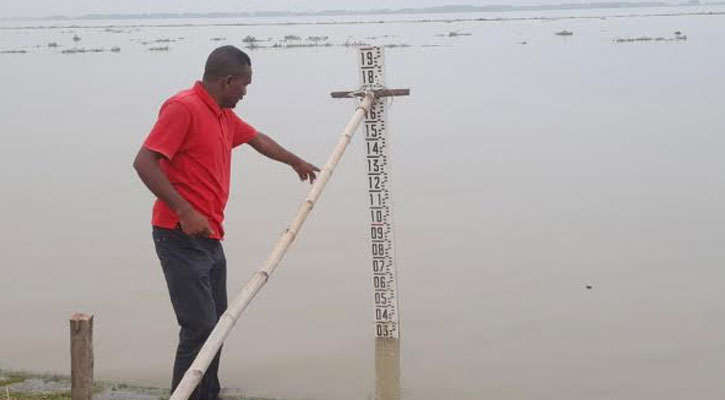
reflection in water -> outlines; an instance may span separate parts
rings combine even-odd
[[[398,400],[400,396],[400,338],[395,338],[375,337],[375,400]]]

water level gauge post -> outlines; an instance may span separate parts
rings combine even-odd
[[[374,100],[362,123],[365,160],[368,210],[369,214],[369,235],[371,279],[373,290],[373,315],[375,344],[375,364],[376,377],[375,400],[399,400],[399,378],[400,374],[399,359],[400,319],[398,303],[394,232],[390,171],[390,158],[387,116],[387,97],[409,95],[409,89],[387,89],[385,81],[385,55],[382,47],[361,47],[358,52],[358,60],[360,87],[358,91],[332,92],[334,98],[359,97],[371,92],[374,94]]]

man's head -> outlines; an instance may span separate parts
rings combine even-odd
[[[214,49],[207,59],[203,79],[203,83],[205,87],[215,99],[221,108],[234,108],[239,100],[241,100],[246,93],[246,88],[251,82],[252,74],[251,61],[248,55],[241,50],[231,45],[227,45]]]

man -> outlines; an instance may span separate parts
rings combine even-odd
[[[221,243],[224,233],[222,223],[229,192],[231,157],[232,148],[247,143],[264,156],[291,166],[303,181],[314,182],[318,168],[286,150],[269,137],[243,121],[231,110],[244,95],[252,77],[251,62],[247,54],[233,46],[223,46],[214,50],[208,57],[202,81],[168,99],[162,106],[156,123],[136,156],[134,167],[147,187],[157,198],[153,208],[152,233],[180,330],[171,386],[173,392],[227,306],[226,281],[226,262]],[[221,389],[217,375],[220,354],[218,353],[192,396],[191,400],[217,400]]]

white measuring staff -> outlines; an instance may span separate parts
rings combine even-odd
[[[399,338],[400,332],[397,289],[392,201],[390,183],[390,159],[387,129],[387,114],[386,99],[384,97],[375,99],[363,122],[363,130],[365,147],[369,210],[370,214],[370,237],[372,280],[374,292],[375,337]],[[359,66],[361,85],[361,90],[380,90],[385,88],[385,76],[384,53],[382,47],[364,47],[359,49]]]
[[[390,149],[387,132],[387,105],[385,97],[410,95],[409,89],[385,89],[385,70],[383,49],[379,47],[364,47],[359,49],[358,58],[361,87],[358,91],[334,92],[330,95],[334,98],[360,97],[366,93],[374,93],[374,98],[362,121],[364,140],[368,190],[369,222],[372,276],[374,293],[375,379],[375,400],[398,400],[400,396],[400,330],[398,303],[392,206],[392,199],[390,191]]]

